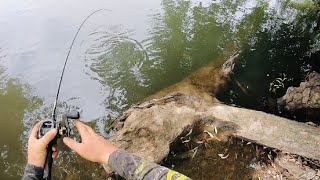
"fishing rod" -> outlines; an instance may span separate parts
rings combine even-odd
[[[109,11],[106,9],[100,9],[93,12],[89,15],[86,18],[79,27],[77,31],[69,48],[68,53],[66,57],[62,71],[59,82],[57,92],[53,106],[51,118],[45,120],[41,123],[37,133],[37,138],[39,139],[52,129],[56,129],[58,130],[56,135],[54,139],[48,144],[47,149],[47,153],[46,160],[44,168],[44,172],[43,179],[48,180],[52,179],[51,178],[51,172],[53,160],[52,156],[53,152],[52,147],[57,144],[57,139],[63,137],[68,137],[70,136],[70,132],[69,119],[79,119],[80,115],[78,111],[74,111],[70,112],[65,116],[62,116],[64,120],[61,120],[61,122],[57,122],[56,110],[60,91],[63,78],[66,67],[69,57],[71,51],[75,41],[79,33],[79,32],[87,20],[92,16],[97,13],[101,11]]]

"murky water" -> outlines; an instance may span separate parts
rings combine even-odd
[[[1,127],[0,146],[1,159],[0,172],[0,179],[19,179],[25,164],[26,149],[25,144],[30,130],[36,121],[48,115],[56,93],[58,81],[69,46],[78,27],[87,16],[95,10],[103,8],[108,10],[94,15],[82,29],[73,47],[61,89],[59,113],[62,113],[70,109],[79,109],[83,120],[92,124],[100,134],[105,135],[104,129],[109,119],[115,117],[132,104],[140,101],[152,94],[181,80],[192,72],[210,63],[218,67],[222,62],[217,57],[227,57],[235,51],[241,51],[241,58],[234,71],[234,78],[246,89],[246,93],[236,84],[229,85],[219,94],[220,100],[255,109],[261,109],[276,113],[274,99],[284,93],[285,88],[271,87],[276,93],[270,92],[270,84],[278,77],[287,76],[285,87],[297,84],[310,69],[309,55],[319,49],[318,23],[317,9],[312,6],[271,1],[266,2],[253,0],[223,1],[142,0],[136,1],[125,0],[109,1],[98,0],[89,2],[71,0],[60,2],[49,0],[44,1],[22,0],[1,0],[0,5],[0,122]],[[54,163],[54,178],[59,179],[65,178],[70,179],[81,177],[88,179],[106,176],[100,166],[83,160],[61,145],[60,157]]]

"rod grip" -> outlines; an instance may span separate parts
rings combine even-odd
[[[55,143],[56,145],[56,138],[54,139],[48,144],[47,149],[47,153],[46,160],[44,168],[44,173],[43,178],[46,180],[50,180],[51,178],[51,172],[53,161],[53,157],[52,159],[53,152],[52,148]]]

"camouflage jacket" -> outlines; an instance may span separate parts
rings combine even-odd
[[[124,178],[128,180],[191,180],[191,179],[177,172],[164,167],[157,164],[148,162],[144,160],[138,156],[130,154],[126,151],[118,150],[110,155],[108,162],[108,165],[118,174]],[[41,168],[30,165],[27,165],[25,169],[24,176],[23,174],[22,180],[41,180],[43,176],[43,169]]]

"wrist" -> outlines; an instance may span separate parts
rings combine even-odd
[[[107,165],[108,165],[109,159],[112,154],[118,150],[119,149],[115,148],[111,150],[108,150],[103,156],[101,163]]]
[[[36,159],[30,158],[28,158],[27,164],[33,166],[40,168],[42,168],[43,170],[44,166],[44,162],[40,161]]]
[[[44,169],[45,168],[40,167],[27,163],[27,164],[25,168],[26,171],[34,171],[38,174],[43,173]]]
[[[33,153],[29,151],[28,153],[27,164],[35,166],[40,168],[44,168],[45,163],[46,159],[46,153],[40,152]]]

